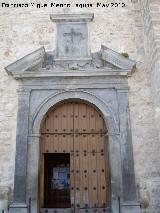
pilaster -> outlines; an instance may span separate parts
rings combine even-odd
[[[122,213],[139,213],[140,211],[140,206],[137,201],[136,189],[135,185],[135,181],[134,164],[133,160],[132,143],[132,139],[130,123],[129,107],[128,98],[128,90],[124,90],[123,89],[117,91],[118,100],[119,108],[119,112],[120,132],[120,148],[121,156],[122,176],[122,194],[120,202],[120,208]]]
[[[39,150],[41,139],[41,135],[37,134],[30,134],[28,137],[28,151],[27,176],[27,196],[26,194],[27,201],[31,200],[31,207],[30,205],[31,211],[31,212],[36,213],[38,213],[39,207],[38,209],[39,203],[39,193],[38,195],[39,189],[39,152],[40,154]]]
[[[27,167],[27,160],[28,140],[28,131],[29,111],[29,104],[30,90],[29,90],[25,88],[21,88],[17,91],[18,93],[18,106],[17,125],[16,146],[16,150],[15,169],[14,188],[14,192],[13,203],[10,205],[9,210],[10,213],[26,213],[28,212],[26,202],[26,187]]]

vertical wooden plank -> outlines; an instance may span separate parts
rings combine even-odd
[[[75,165],[74,163],[75,169],[75,208],[78,208],[79,210],[80,206],[80,160],[79,145],[79,136],[80,135],[76,134],[74,136],[74,155]]]
[[[86,134],[80,134],[80,141],[79,139],[80,145],[80,149],[79,147],[80,151],[80,192],[81,208],[84,208],[86,204],[87,206],[88,204],[88,183],[87,185],[88,180],[88,176],[87,172],[88,168],[87,167],[88,163],[87,154],[87,139]]]
[[[107,188],[106,175],[105,153],[106,153],[105,150],[105,146],[104,135],[99,135],[99,139],[101,146],[99,151],[97,155],[98,160],[97,162],[97,166],[99,166],[99,174],[100,172],[99,181],[99,204],[101,207],[106,206],[106,192]]]
[[[89,133],[93,133],[89,135],[89,149],[90,163],[90,181],[89,179],[90,187],[90,206],[91,208],[96,207],[97,203],[97,192],[96,169],[96,144],[95,135],[96,129],[95,120],[96,122],[95,116],[95,112],[93,108],[89,107],[88,106],[89,122]]]
[[[98,199],[97,190],[97,166],[96,162],[97,158],[96,155],[98,154],[94,151],[92,150],[95,150],[96,135],[94,134],[92,134],[92,149],[91,158],[91,162],[92,168],[91,166],[92,180],[92,193],[93,193],[92,197],[93,201],[92,200],[93,206],[91,207],[97,207],[98,203],[97,197]]]
[[[80,166],[79,170],[80,174],[80,184],[79,182],[80,190],[80,208],[84,207],[83,206],[83,186],[84,188],[83,183],[83,163],[82,148],[83,148],[82,145],[82,136],[80,133],[79,138],[79,145],[80,143],[79,148],[79,154]]]
[[[93,205],[93,194],[92,187],[93,189],[92,178],[92,149],[91,138],[91,134],[89,134],[87,138],[88,138],[88,143],[87,141],[88,145],[88,149],[87,156],[89,164],[88,165],[89,182],[89,207],[91,208]]]
[[[61,153],[61,143],[62,135],[61,134],[57,134],[58,140],[58,153]]]
[[[101,196],[102,198],[101,189],[101,177],[102,173],[101,168],[101,162],[102,164],[100,157],[100,147],[99,149],[100,139],[101,139],[99,134],[98,133],[97,140],[98,145],[97,149],[97,153],[96,158],[97,156],[97,177],[98,181],[97,179],[98,187],[98,207],[102,207],[102,201]]]
[[[76,130],[79,130],[79,104],[78,103],[74,103],[74,132],[77,133],[79,132]]]
[[[84,145],[84,152],[85,150],[84,156],[85,154],[84,162],[85,166],[84,164],[84,171],[88,171],[85,173],[84,174],[84,179],[85,187],[87,187],[87,190],[85,192],[85,198],[84,203],[85,201],[87,205],[88,204],[89,209],[92,205],[92,192],[91,190],[92,186],[92,182],[90,170],[91,170],[90,167],[91,162],[90,153],[92,149],[91,140],[90,134],[87,133],[90,133],[90,108],[87,104],[86,107],[86,121],[87,129],[86,127],[87,131],[85,136]]]
[[[58,136],[59,135],[55,134],[53,136],[54,140],[53,138],[53,151],[54,153],[58,153]]]
[[[62,153],[62,139],[63,135],[59,133],[62,133],[62,115],[63,105],[60,105],[58,109],[57,108],[57,113],[56,113],[58,117],[57,121],[57,125],[58,139],[58,152],[61,153]]]
[[[56,113],[55,111],[56,115],[55,116],[57,120],[57,122],[55,132],[62,133],[62,124],[61,126],[62,122],[62,105],[61,105],[56,109]]]
[[[86,119],[87,129],[87,133],[90,133],[90,108],[87,104],[86,109]]]
[[[79,120],[80,118],[79,122],[79,126],[80,124],[79,128],[81,133],[87,133],[87,129],[88,131],[87,126],[87,105],[85,104],[81,104],[80,106],[80,110],[79,111],[80,113]]]
[[[68,135],[67,147],[68,147],[67,149],[70,153],[70,188],[71,192],[70,190],[71,202],[71,208],[74,212],[75,204],[75,173],[74,156],[74,138],[73,131],[74,125],[73,127],[74,123],[74,107],[73,103],[70,103],[69,108],[68,106],[68,111],[69,117],[67,123],[68,127],[67,128],[67,132],[72,133],[71,135]]]
[[[89,207],[89,183],[88,185],[89,177],[89,166],[88,168],[89,160],[89,156],[87,150],[87,141],[88,139],[87,134],[84,134],[80,137],[82,137],[82,141],[81,142],[82,146],[81,151],[82,149],[82,155],[81,153],[82,159],[82,174],[83,190],[83,196],[82,200],[83,202],[82,206],[85,207]]]
[[[91,139],[92,137],[91,141],[92,139],[91,143],[92,147],[92,152],[95,152],[96,154],[98,147],[97,138],[98,140],[97,134],[91,134]]]
[[[74,209],[75,201],[75,176],[74,178],[75,173],[74,168],[75,170],[74,165],[74,152],[70,153],[70,183],[71,197],[71,208]]]
[[[87,134],[87,140],[88,138],[87,143],[87,152],[90,153],[92,152],[92,134]]]
[[[49,151],[48,149],[49,153],[52,153],[52,134],[49,134]]]
[[[58,119],[59,121],[58,113],[58,109],[57,108],[55,109],[54,110],[52,114],[53,123],[53,127],[52,131],[53,133],[57,133],[58,131]]]
[[[72,135],[68,135],[67,146],[68,153],[69,152],[74,151],[73,148],[73,138],[74,140],[73,135],[73,130],[74,126],[73,128],[74,122],[74,110],[73,106],[74,107],[73,103],[68,103],[67,108],[67,114],[68,112],[67,121],[67,133]]]
[[[53,117],[54,111],[52,110],[47,117],[47,119],[49,122],[49,131],[47,132],[52,133],[53,129]]]
[[[68,130],[65,130],[69,133],[73,133],[73,118],[74,120],[73,113],[73,109],[74,111],[73,107],[73,103],[68,103],[66,108],[67,112],[66,111],[67,115],[67,124],[65,125],[67,125],[66,129]]]
[[[107,185],[106,180],[106,169],[104,161],[105,163],[105,159],[103,153],[100,153],[100,160],[101,174],[102,174],[101,177],[101,192],[102,198],[101,196],[102,205],[104,205],[105,207],[106,203],[106,183]]]
[[[110,187],[110,179],[109,164],[109,160],[108,145],[108,141],[105,141],[106,139],[108,138],[104,137],[105,148],[104,147],[105,153],[106,153],[104,157],[105,157],[105,162],[104,164],[106,165],[104,165],[106,169],[106,195],[107,197],[106,196],[107,207],[110,203],[110,192],[111,194]]]
[[[67,119],[69,119],[68,115],[67,114],[67,105],[69,104],[63,104],[61,107],[61,113],[60,111],[61,121],[61,127],[60,131],[63,133],[66,133],[67,131]],[[62,148],[63,150],[63,147]]]
[[[74,175],[74,157],[73,146],[73,142],[74,140],[73,135],[67,135],[67,152],[71,153],[70,154],[70,191],[71,207],[73,211],[74,209],[74,194],[75,194],[74,190],[75,186]],[[67,119],[67,128],[66,128],[68,133],[73,132],[71,131],[73,128],[73,104],[69,104],[68,108],[67,109],[68,116]]]
[[[66,151],[66,138],[67,140],[66,134],[59,135],[61,136],[61,153],[65,153]]]
[[[52,134],[50,134],[50,148],[49,152],[52,153],[54,153],[54,135]]]
[[[81,119],[81,107],[80,109],[81,104],[77,103],[75,103],[74,106],[74,133],[75,131],[74,138],[74,145],[75,167],[75,208],[78,209],[80,208],[80,196],[81,184],[80,167],[80,134],[79,136],[78,132],[81,132],[81,123],[80,125]]]
[[[90,128],[90,132],[94,133],[95,131],[96,126],[95,123],[96,119],[95,118],[95,110],[92,108],[90,108],[89,113],[89,118]]]
[[[65,151],[66,153],[70,153],[70,149],[71,150],[70,148],[72,147],[72,140],[71,142],[72,138],[71,135],[67,134],[66,133],[65,146]]]

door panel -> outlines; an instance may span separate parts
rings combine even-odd
[[[41,152],[41,189],[40,187],[41,195],[41,207],[49,208],[48,204],[46,205],[47,199],[51,199],[53,203],[59,203],[56,207],[58,211],[66,205],[65,209],[70,206],[73,212],[83,212],[83,210],[97,208],[97,212],[105,211],[104,209],[109,205],[110,197],[110,183],[109,176],[108,153],[108,145],[106,141],[106,129],[104,121],[100,113],[94,108],[84,103],[74,102],[70,103],[66,103],[62,104],[48,112],[42,126],[41,133],[42,133]],[[65,196],[59,195],[59,202],[55,198],[55,191],[54,196],[50,194],[51,198],[47,198],[49,192],[45,190],[44,182],[45,176],[44,172],[47,166],[44,162],[44,157],[48,153],[67,153],[70,157],[70,199],[67,204],[63,201],[62,197]],[[52,161],[51,167],[55,164]]]

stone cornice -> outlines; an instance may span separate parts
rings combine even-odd
[[[136,66],[136,62],[132,60],[124,58],[122,55],[106,47],[102,46],[101,53],[102,60],[115,66],[115,69],[114,67],[112,68],[105,66],[101,68],[84,68],[77,68],[77,70],[73,70],[68,68],[63,70],[60,68],[54,68],[50,67],[50,68],[46,67],[42,68],[45,64],[46,56],[47,52],[46,54],[44,47],[40,48],[37,50],[27,55],[6,67],[5,69],[8,74],[8,75],[12,75],[15,79],[36,78],[45,78],[52,77],[50,78],[61,77],[100,77],[107,76],[128,77],[135,68]],[[74,62],[78,63],[77,61]]]
[[[74,77],[106,77],[104,76],[112,77],[110,76],[119,77],[128,77],[129,70],[101,70],[91,71],[87,70],[83,71],[51,71],[43,70],[45,71],[40,71],[36,72],[32,71],[28,71],[20,73],[21,72],[14,73],[13,77],[16,79],[36,78],[46,78],[67,77],[69,78]]]
[[[51,14],[50,17],[51,21],[56,22],[91,22],[94,18],[94,14],[92,13],[87,13],[89,14],[85,13],[87,14]]]

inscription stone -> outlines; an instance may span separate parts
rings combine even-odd
[[[92,57],[91,56],[89,44],[88,39],[88,30],[87,21],[92,21],[93,17],[92,13],[89,17],[87,16],[85,17],[79,14],[75,15],[73,15],[69,18],[66,18],[64,14],[64,16],[60,15],[51,15],[51,20],[57,23],[57,31],[56,52],[56,59],[59,60],[87,60]]]
[[[58,50],[57,55],[59,57],[83,57],[87,56],[88,52],[87,51],[87,39],[88,35],[87,35],[85,23],[78,26],[75,26],[78,24],[70,24],[66,26],[66,25],[64,26],[63,24],[58,27],[58,37],[59,37],[57,45]]]

